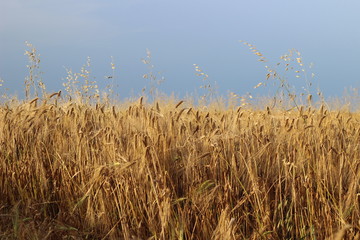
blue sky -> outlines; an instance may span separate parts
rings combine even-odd
[[[301,52],[305,67],[314,62],[314,67],[305,71],[316,74],[313,80],[314,92],[318,86],[326,96],[341,96],[346,87],[360,88],[359,61],[360,49],[360,1],[354,0],[341,1],[329,0],[308,1],[260,0],[245,1],[239,0],[191,0],[174,1],[170,0],[97,0],[64,0],[60,1],[46,0],[0,0],[0,77],[5,81],[4,86],[11,93],[23,94],[23,82],[27,73],[24,41],[30,41],[41,55],[41,67],[43,78],[49,92],[61,90],[66,74],[65,67],[77,72],[86,61],[87,56],[91,56],[91,67],[92,75],[101,87],[107,84],[105,76],[111,74],[111,55],[114,59],[116,67],[115,80],[119,86],[116,90],[121,96],[137,95],[148,82],[141,77],[149,70],[140,60],[146,56],[146,48],[151,51],[155,71],[159,71],[166,81],[158,88],[169,94],[173,92],[179,96],[199,90],[202,83],[200,78],[196,76],[193,64],[198,64],[209,77],[210,84],[216,82],[219,92],[224,95],[231,91],[240,95],[250,92],[254,95],[271,94],[272,88],[252,88],[265,79],[266,72],[264,65],[238,40],[244,40],[256,46],[266,57],[269,61],[268,65],[275,64],[280,61],[279,57],[294,48]],[[287,80],[299,89],[305,85],[304,79],[291,77]]]

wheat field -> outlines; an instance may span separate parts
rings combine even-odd
[[[11,105],[5,105],[0,108],[0,195],[0,239],[359,239],[360,220],[360,112],[330,111],[324,106],[319,108],[305,107],[289,111],[272,109],[256,110],[249,108],[211,108],[197,107],[187,102],[159,101],[148,103],[142,98],[130,103],[114,106],[103,104],[84,104],[67,101],[62,102],[33,100]]]
[[[161,82],[157,79],[149,50],[143,62],[150,70],[143,77],[150,83],[139,99],[119,102],[113,101],[114,93],[115,63],[111,62],[112,75],[105,78],[112,81],[103,91],[91,75],[90,57],[78,73],[67,68],[67,80],[63,85],[66,93],[57,92],[48,95],[40,70],[40,55],[29,42],[27,51],[29,76],[24,81],[25,99],[8,98],[0,104],[0,239],[175,239],[179,240],[192,239],[293,239],[360,239],[360,110],[348,107],[350,102],[358,106],[360,98],[355,94],[353,100],[341,102],[338,108],[330,107],[321,92],[317,93],[320,103],[314,103],[311,80],[307,75],[300,52],[291,49],[274,67],[269,67],[267,59],[251,43],[243,43],[266,65],[266,80],[257,84],[254,88],[277,83],[277,90],[272,100],[265,99],[254,105],[251,94],[241,97],[231,91],[228,99],[218,97],[206,73],[195,63],[195,75],[201,79],[203,94],[197,102],[190,98],[178,99],[159,95],[157,87]],[[304,93],[294,92],[287,75],[292,71],[297,79],[304,77]]]

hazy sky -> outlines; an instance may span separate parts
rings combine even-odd
[[[27,72],[27,59],[24,55],[26,41],[31,42],[41,55],[41,68],[48,91],[56,91],[61,89],[66,75],[65,67],[77,72],[86,61],[87,56],[91,56],[91,72],[101,87],[109,81],[103,77],[111,74],[111,56],[114,57],[116,68],[115,79],[119,87],[117,91],[123,96],[128,96],[132,91],[136,96],[147,83],[142,77],[149,70],[140,60],[146,56],[146,48],[151,51],[155,71],[160,71],[165,81],[159,88],[168,93],[174,92],[180,95],[198,90],[202,83],[200,78],[196,76],[193,64],[198,64],[209,77],[210,84],[216,82],[220,93],[225,94],[231,91],[241,95],[251,91],[252,95],[269,93],[265,87],[256,89],[252,87],[265,79],[266,71],[263,64],[238,40],[244,40],[255,45],[266,57],[269,61],[268,65],[275,64],[280,61],[279,57],[294,48],[301,52],[305,67],[314,62],[314,68],[305,70],[310,74],[315,72],[315,77],[312,81],[315,88],[319,87],[326,96],[341,95],[346,87],[360,87],[360,27],[360,0],[318,0],[314,1],[302,0],[254,0],[250,1],[234,0],[215,1],[211,0],[101,0],[64,0],[60,1],[46,0],[0,0],[0,77],[5,81],[4,86],[12,93],[23,94],[23,82]],[[304,79],[290,76],[288,81],[299,88],[304,85]]]

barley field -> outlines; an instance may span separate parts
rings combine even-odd
[[[360,113],[341,110],[331,111],[325,107],[303,107],[287,111],[278,109],[224,108],[199,107],[185,101],[156,101],[148,104],[143,98],[122,105],[84,104],[60,100],[60,94],[55,94],[47,101],[37,99],[0,106],[0,227],[1,239],[359,239],[360,220]]]

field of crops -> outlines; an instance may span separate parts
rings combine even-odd
[[[350,239],[360,239],[360,112],[331,111],[326,107],[302,107],[288,111],[266,108],[259,110],[248,108],[216,108],[195,106],[186,101],[157,101],[148,104],[143,98],[126,104],[113,105],[105,104],[84,104],[61,100],[60,96],[55,96],[47,102],[38,100],[0,106],[0,239],[104,239]]]

